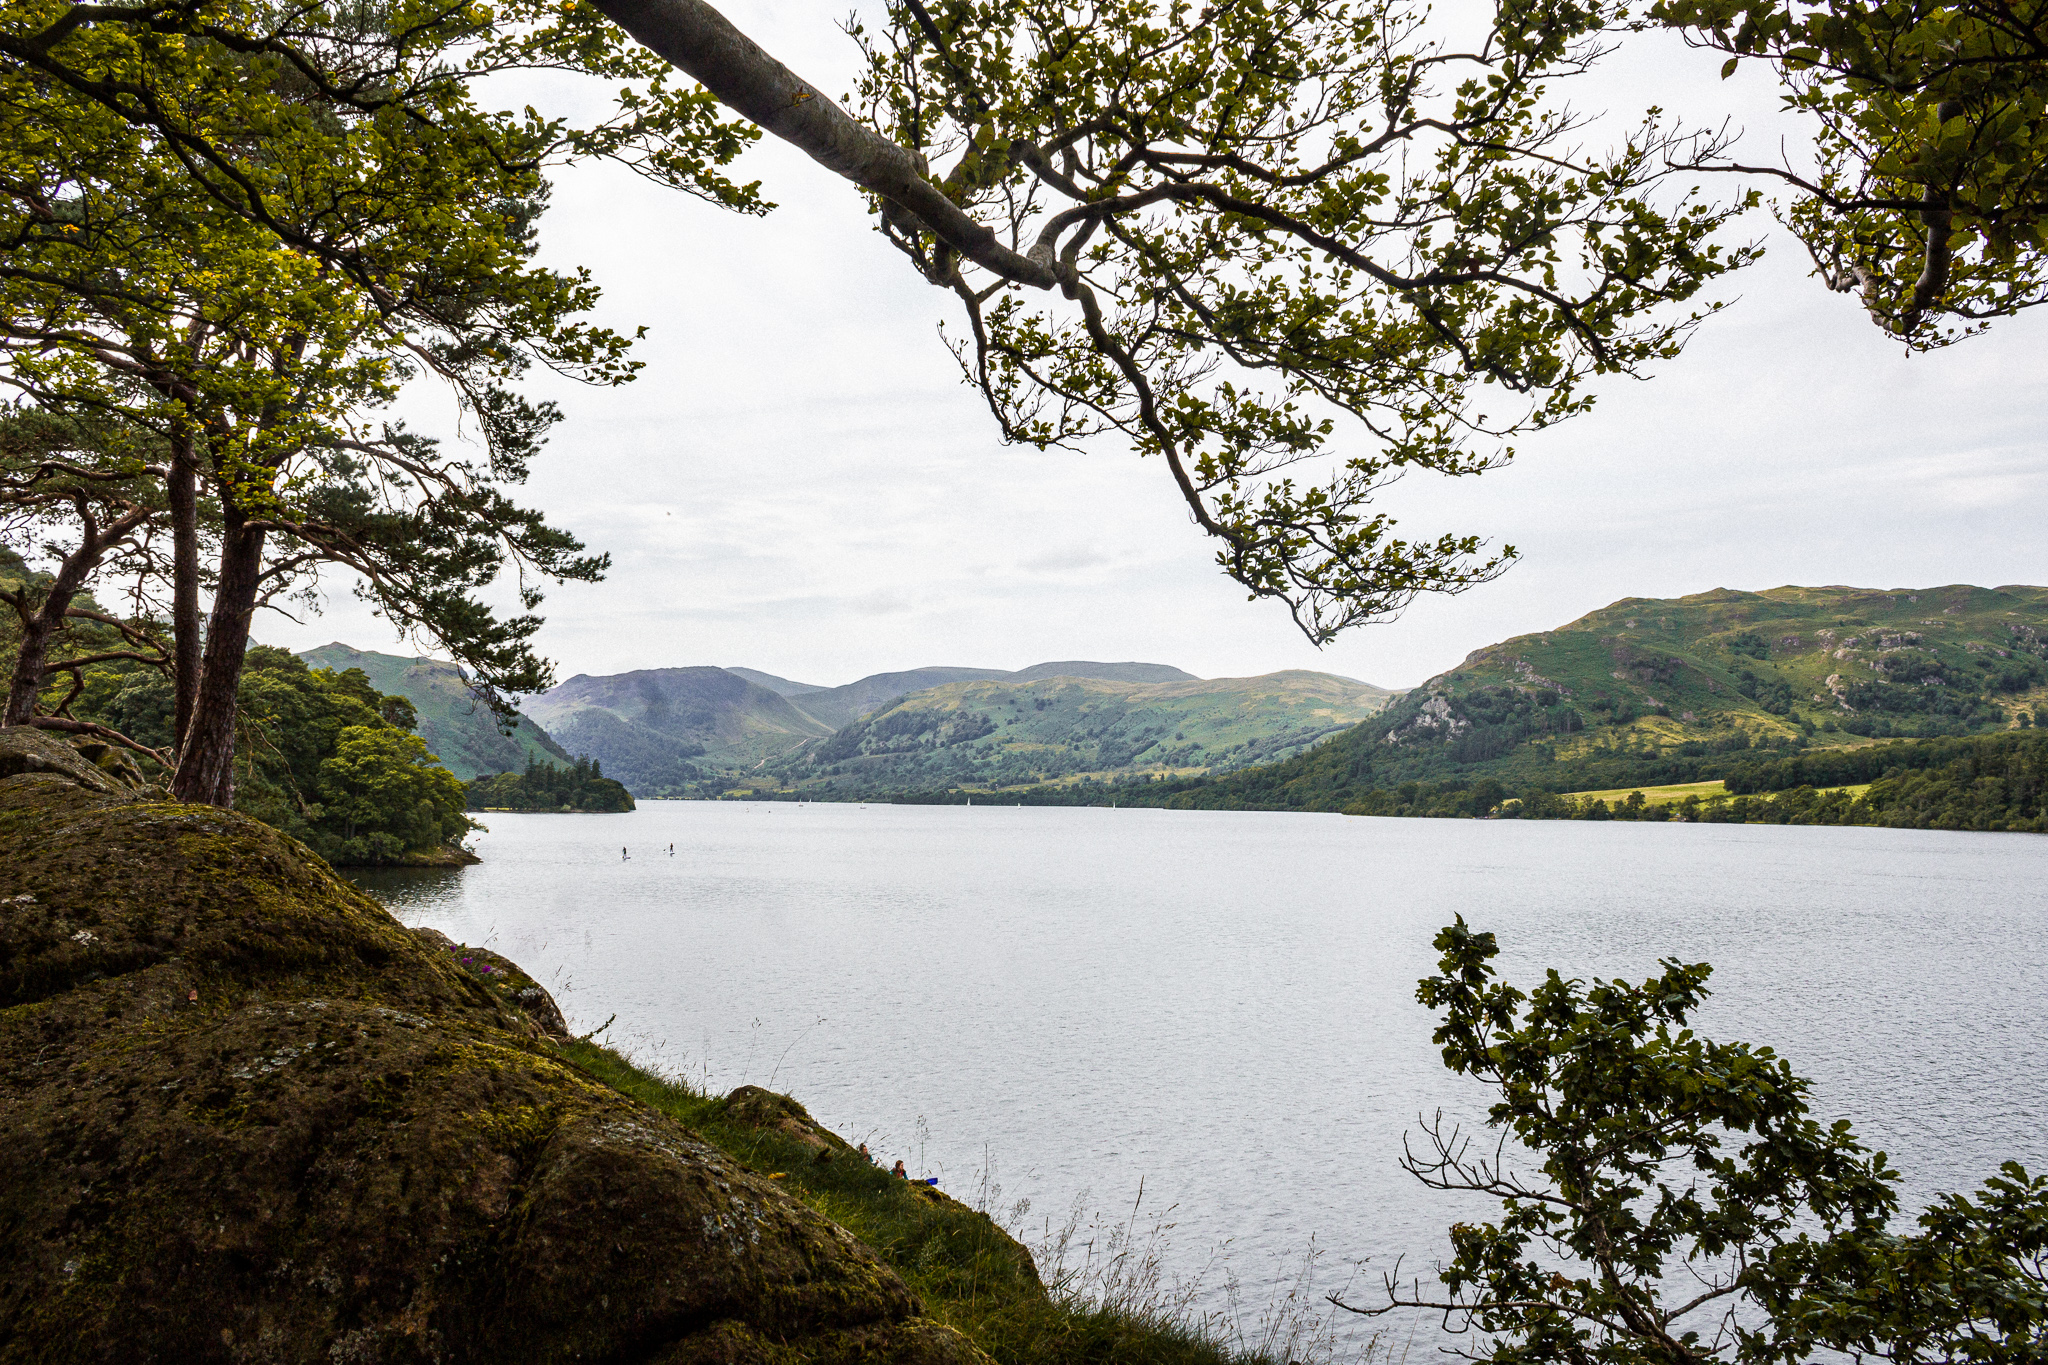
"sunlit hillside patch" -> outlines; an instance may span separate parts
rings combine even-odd
[[[1342,810],[1409,784],[1496,784],[1553,793],[1712,781],[1735,767],[1805,752],[1898,739],[1950,739],[2005,731],[2048,712],[2048,588],[1954,586],[1916,590],[1784,587],[1761,592],[1715,591],[1669,600],[1628,598],[1554,629],[1520,636],[1475,651],[1458,667],[1428,681],[1355,730],[1281,762],[1255,767],[1160,799],[1226,807]]]

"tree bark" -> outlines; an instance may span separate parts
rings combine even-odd
[[[194,708],[201,670],[202,629],[199,602],[197,518],[197,470],[190,431],[180,430],[173,440],[173,455],[166,484],[173,526],[173,672],[175,716],[171,753],[181,753]]]
[[[954,250],[1006,279],[1045,290],[1061,283],[1049,257],[1040,260],[1010,249],[927,180],[913,154],[852,118],[826,96],[769,55],[703,0],[595,0],[596,7],[648,48],[697,81],[722,102],[770,132],[792,143],[831,171],[909,211]]]
[[[65,558],[39,609],[23,614],[21,640],[10,683],[4,715],[0,715],[0,725],[15,726],[28,724],[34,714],[36,701],[43,684],[50,644],[65,622],[65,614],[89,572],[81,554]]]
[[[105,552],[147,518],[145,512],[134,508],[102,526],[81,502],[79,511],[84,529],[79,549],[62,560],[39,609],[21,612],[22,638],[10,682],[5,711],[0,713],[0,726],[27,725],[34,716],[36,701],[46,677],[49,647],[64,625],[71,604],[103,560]],[[25,608],[27,588],[23,588],[20,606]]]
[[[233,805],[233,764],[238,685],[259,590],[265,531],[247,526],[248,517],[224,497],[224,531],[212,612],[208,624],[192,711],[180,750],[171,793],[176,800],[226,807]]]
[[[1928,312],[1938,306],[1948,291],[1952,258],[1950,237],[1953,230],[1952,185],[1942,182],[1955,172],[1938,164],[1934,148],[1925,148],[1922,155],[1922,165],[1931,167],[1933,172],[1923,191],[1920,215],[1925,233],[1923,264],[1898,329],[1906,336],[1915,331]],[[1960,101],[1948,100],[1937,105],[1937,115],[1942,124],[1961,116],[1965,110]]]

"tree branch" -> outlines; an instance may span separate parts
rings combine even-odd
[[[912,214],[945,244],[1006,280],[1040,289],[1055,289],[1062,281],[1049,256],[1024,256],[1003,245],[991,229],[979,223],[928,181],[913,154],[851,118],[831,100],[769,55],[703,0],[595,0],[597,7],[641,43],[696,80],[729,107],[808,154],[826,168]]]

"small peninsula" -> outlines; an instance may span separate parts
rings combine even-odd
[[[469,810],[550,813],[616,813],[635,810],[635,799],[623,784],[604,776],[599,762],[581,757],[565,767],[529,757],[525,770],[478,777],[466,785]]]

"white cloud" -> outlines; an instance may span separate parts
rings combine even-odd
[[[1111,556],[1096,548],[1088,546],[1069,546],[1050,550],[1017,561],[1016,567],[1030,574],[1051,574],[1070,573],[1105,566],[1114,562]]]

